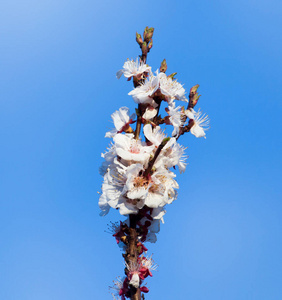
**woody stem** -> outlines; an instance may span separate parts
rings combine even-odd
[[[153,158],[149,161],[147,169],[145,170],[143,176],[146,177],[149,175],[152,169],[155,162],[161,151],[169,140],[169,138],[165,138],[162,142],[158,147],[155,153]]]
[[[130,223],[128,241],[127,253],[126,257],[126,261],[129,266],[132,265],[137,265],[138,252],[137,249],[137,237],[136,224],[137,220],[136,215],[130,214],[129,217]],[[140,287],[136,288],[130,285],[129,284],[130,290],[130,299],[133,300],[141,300],[141,294]]]
[[[138,108],[138,112],[139,114],[137,118],[136,129],[134,135],[135,139],[137,140],[139,137],[141,129],[142,120],[142,116],[140,115],[141,113],[141,107],[139,103]]]

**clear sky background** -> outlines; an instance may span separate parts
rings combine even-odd
[[[180,300],[282,300],[282,198],[281,194],[282,110],[281,96],[282,4],[280,0],[150,1],[30,0],[22,1],[8,0],[0,3],[0,243],[0,300],[82,300],[111,299],[108,289],[115,277],[123,274],[123,260],[113,238],[105,232],[108,222],[121,219],[115,210],[103,218],[99,217],[98,196],[102,181],[97,170],[102,161],[100,156],[110,141],[103,136],[112,126],[110,115],[121,106],[136,107],[127,93],[132,89],[132,84],[115,78],[116,71],[120,69],[127,58],[136,58],[140,52],[135,40],[135,31],[142,32],[145,26],[155,27],[154,45],[147,62],[156,70],[165,57],[168,64],[168,73],[177,72],[177,78],[187,89],[198,83],[202,95],[198,106],[211,117],[211,125],[206,141],[187,134],[179,141],[188,147],[189,164],[185,173],[177,176],[180,187],[178,200],[169,206],[156,245],[147,245],[160,269],[147,281],[150,292],[145,299]]]

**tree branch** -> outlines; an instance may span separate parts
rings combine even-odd
[[[137,236],[136,226],[137,220],[137,216],[130,213],[129,217],[130,223],[128,241],[127,253],[126,257],[126,261],[129,266],[132,265],[137,264],[138,253],[137,246],[137,241],[138,243]],[[129,284],[130,290],[130,299],[133,300],[141,300],[141,294],[140,287],[136,288],[130,285]]]

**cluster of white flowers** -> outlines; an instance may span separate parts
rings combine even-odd
[[[194,110],[199,98],[197,91],[198,85],[191,88],[187,100],[185,90],[181,84],[174,79],[174,74],[167,76],[165,72],[167,67],[164,59],[160,73],[158,69],[154,74],[150,67],[140,59],[126,61],[122,69],[117,72],[117,79],[123,75],[129,80],[133,78],[134,89],[128,93],[137,105],[136,114],[130,114],[129,108],[122,107],[111,115],[115,127],[106,133],[105,137],[113,139],[106,152],[102,154],[104,161],[100,168],[100,173],[103,177],[102,192],[99,199],[100,215],[106,215],[112,207],[122,215],[128,216],[124,222],[110,224],[109,229],[121,249],[125,251],[125,277],[114,282],[113,293],[113,298],[119,297],[123,300],[131,297],[132,289],[139,290],[146,294],[149,290],[145,285],[141,286],[145,278],[152,275],[151,270],[155,270],[156,266],[151,257],[146,257],[143,253],[148,251],[143,242],[156,242],[158,232],[165,213],[165,206],[172,203],[177,197],[178,184],[175,179],[176,175],[174,171],[177,166],[180,173],[185,171],[187,165],[186,161],[185,148],[178,143],[178,138],[188,131],[197,137],[205,137],[205,132],[208,128],[208,117]],[[171,136],[167,135],[160,125],[164,124],[173,127]],[[135,231],[133,256],[129,245],[132,240],[132,228]],[[166,116],[160,116],[160,105],[165,105]],[[146,29],[144,41],[152,34],[151,29]],[[137,35],[138,42],[142,47],[141,36]]]
[[[136,122],[135,114],[130,115],[128,107],[122,107],[111,115],[115,128],[106,133],[106,137],[112,138],[113,142],[108,149],[102,156],[105,160],[99,171],[104,178],[99,204],[103,215],[107,214],[111,207],[119,210],[122,215],[135,214],[145,207],[151,208],[154,219],[161,220],[164,214],[164,206],[173,202],[177,196],[178,185],[175,180],[176,174],[170,170],[175,166],[179,167],[180,172],[184,172],[186,167],[184,148],[176,141],[188,118],[191,125],[190,132],[197,137],[204,137],[208,120],[206,116],[201,117],[200,112],[195,112],[193,108],[186,109],[182,106],[176,106],[175,100],[189,102],[185,96],[185,90],[181,84],[166,74],[157,72],[153,74],[150,67],[138,60],[127,61],[117,74],[119,78],[123,73],[126,78],[138,77],[140,84],[129,93],[135,102],[139,104],[139,111],[143,112],[142,117],[144,141],[139,136],[134,135],[133,130],[130,125]],[[168,114],[164,122],[173,125],[172,137],[168,138],[162,129],[153,121],[159,111],[160,101],[167,104],[166,110]],[[153,166],[149,164],[155,158]],[[161,147],[161,151],[157,150]]]

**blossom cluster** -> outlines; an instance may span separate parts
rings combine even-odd
[[[204,137],[208,124],[207,116],[202,115],[200,111],[196,112],[192,107],[177,106],[177,101],[189,102],[185,95],[185,90],[181,84],[163,72],[152,73],[151,68],[138,60],[126,61],[122,69],[116,74],[119,78],[123,73],[126,78],[136,77],[142,82],[129,93],[138,104],[140,117],[143,127],[144,141],[134,133],[131,125],[137,121],[135,114],[130,114],[128,107],[122,107],[111,115],[115,128],[105,134],[113,140],[108,149],[102,156],[105,160],[100,169],[100,173],[104,178],[99,204],[103,215],[107,214],[110,208],[118,209],[121,215],[136,214],[145,207],[151,208],[153,219],[161,220],[165,212],[164,207],[174,201],[177,196],[178,185],[175,179],[176,175],[171,169],[177,166],[181,172],[185,172],[187,158],[184,152],[185,148],[177,142],[182,130],[188,128],[191,133],[197,137]],[[167,137],[160,124],[173,125],[172,137]],[[161,102],[165,103],[168,116],[161,118],[158,114]],[[154,165],[150,165],[154,159]]]
[[[104,179],[99,204],[102,216],[107,214],[111,208],[118,210],[121,215],[127,216],[126,221],[111,224],[109,229],[121,249],[125,251],[125,277],[114,282],[114,299],[118,296],[123,300],[130,297],[136,292],[149,292],[148,288],[142,284],[144,279],[148,276],[152,276],[151,270],[155,270],[156,266],[151,257],[143,256],[147,249],[143,242],[155,242],[160,228],[160,224],[166,212],[165,207],[177,198],[178,183],[175,179],[176,175],[174,171],[177,167],[181,173],[185,171],[187,158],[184,147],[178,143],[179,136],[189,132],[197,138],[204,137],[209,125],[208,117],[199,110],[193,110],[200,97],[197,92],[199,85],[193,86],[187,95],[183,86],[174,78],[176,73],[169,75],[165,73],[167,69],[166,60],[163,61],[159,70],[152,72],[152,67],[146,64],[146,56],[152,46],[152,28],[146,28],[144,32],[144,40],[137,34],[136,39],[142,50],[142,56],[134,60],[127,60],[116,75],[118,79],[123,75],[129,82],[132,78],[134,88],[128,94],[137,105],[136,113],[131,114],[129,108],[121,107],[111,115],[115,127],[106,133],[105,137],[113,139],[106,152],[102,154],[104,161],[99,170]],[[170,136],[161,125],[172,126]],[[166,115],[161,117],[161,104]]]

